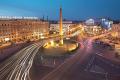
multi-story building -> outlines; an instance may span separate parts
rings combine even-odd
[[[90,35],[98,35],[102,33],[103,31],[104,30],[100,27],[102,26],[94,25],[84,25],[84,31]]]
[[[88,25],[95,25],[95,20],[93,19],[89,19],[85,21],[85,24]]]
[[[112,32],[113,32],[112,36],[119,38],[120,38],[120,23],[118,24],[113,24],[112,27]]]
[[[45,21],[42,21],[38,19],[9,19],[3,20],[4,19],[0,20],[0,42],[3,43],[10,41],[14,42],[19,41],[24,41],[30,39],[28,40],[39,38],[42,36],[44,36],[48,34],[49,33],[48,29],[49,27],[49,23]]]
[[[104,33],[104,29],[105,30],[100,24],[101,23],[100,20],[95,19],[97,20],[92,19],[88,19],[88,21],[87,19],[83,25],[84,25],[84,30],[87,34],[92,35],[98,35]]]
[[[62,23],[63,29],[63,34],[66,34],[67,30],[68,32],[72,26],[75,25],[72,21],[64,21],[62,22],[63,24]],[[59,33],[59,22],[55,23],[51,23],[50,26],[50,31],[54,31]]]

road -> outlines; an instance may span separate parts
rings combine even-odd
[[[74,55],[63,63],[63,64],[56,69],[51,72],[41,80],[72,80],[70,79],[65,79],[70,77],[71,76],[67,77],[66,76],[71,75],[69,74],[70,72],[69,71],[73,72],[71,71],[77,71],[75,70],[77,66],[78,67],[81,63],[82,66],[84,62],[87,58],[88,59],[89,56],[92,52],[92,39],[89,39],[83,42],[81,43],[83,44],[79,43],[83,46],[79,48],[78,52],[74,53],[76,54]],[[81,66],[81,69],[85,68]],[[63,75],[67,75],[65,76]]]
[[[31,68],[33,63],[33,60],[38,51],[40,47],[42,47],[45,43],[46,42],[52,39],[56,40],[60,40],[58,39],[62,37],[58,36],[54,36],[56,37],[53,37],[49,39],[45,39],[38,43],[33,44],[21,50],[17,53],[6,60],[0,64],[0,80],[31,80],[29,74]],[[67,36],[62,36],[65,37]]]
[[[40,43],[36,43],[29,46],[23,49],[16,54],[11,57],[5,61],[1,64],[0,65],[0,80],[30,80],[29,72],[32,66],[33,62],[33,60],[39,49],[45,42],[45,40],[41,41]],[[79,48],[77,53],[70,58],[68,59],[61,65],[56,69],[51,72],[41,80],[73,80],[69,78],[72,78],[72,74],[69,73],[72,72],[70,73],[77,71],[83,71],[83,69],[87,68],[85,67],[87,63],[86,64],[86,60],[88,60],[93,51],[92,43],[94,38],[91,38],[84,41],[80,42],[77,43],[81,44],[81,47]],[[85,72],[83,72],[85,77],[86,74],[87,76],[87,73]],[[71,77],[68,77],[66,76],[71,75]],[[72,79],[74,80],[78,80],[74,78]],[[79,70],[75,70],[79,68],[80,68]],[[67,77],[68,79],[66,79]],[[79,80],[79,78],[77,79]]]
[[[0,65],[0,80],[30,80],[29,72],[33,62],[33,60],[40,47],[43,46],[44,42],[42,40],[41,42],[33,44],[23,49],[8,59],[2,63]]]
[[[84,80],[105,80],[106,78],[106,76],[102,74],[97,74],[89,73],[86,71],[85,71],[87,67],[87,65],[90,63],[87,63],[89,60],[91,56],[91,55],[96,53],[96,50],[93,49],[93,47],[92,43],[94,39],[102,37],[108,35],[110,33],[106,34],[103,34],[99,36],[92,37],[88,39],[85,41],[80,42],[81,46],[79,50],[78,48],[78,52],[75,53],[72,57],[68,59],[62,64],[57,68],[41,79],[44,80],[81,80],[79,79]]]

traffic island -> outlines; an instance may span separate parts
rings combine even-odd
[[[78,47],[78,43],[71,41],[65,40],[63,41],[64,43],[62,45],[58,42],[60,41],[51,41],[45,44],[42,49],[44,49],[42,51],[42,55],[47,56],[63,56],[72,52],[73,51],[75,51]]]

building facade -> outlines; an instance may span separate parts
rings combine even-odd
[[[35,39],[42,37],[40,36],[44,36],[47,35],[49,31],[48,32],[49,24],[49,23],[45,21],[28,19],[10,19],[8,20],[0,20],[0,42],[3,43],[10,41],[16,42],[20,41],[24,41],[29,39],[29,40],[33,39],[37,38]]]
[[[92,26],[94,25],[89,26],[91,25],[87,26],[89,25],[84,25],[84,30],[87,34],[92,35],[98,35],[103,33],[103,28],[102,30],[101,26],[96,25]]]
[[[112,32],[113,32],[112,36],[119,38],[120,38],[120,23],[118,24],[113,24],[112,27]]]
[[[70,28],[75,24],[71,22],[73,21],[63,21],[62,23],[63,29],[62,27],[63,34],[67,34],[65,33],[70,30]],[[59,31],[60,27],[59,29],[59,23],[61,22],[56,22],[58,23],[50,24],[50,31],[54,31],[59,33],[60,29]]]
[[[93,19],[89,19],[85,21],[85,24],[88,25],[95,25],[95,20]]]

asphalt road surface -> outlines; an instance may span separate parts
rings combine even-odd
[[[33,60],[40,47],[43,46],[44,42],[42,40],[40,43],[36,43],[29,46],[23,49],[8,59],[2,63],[0,65],[0,80],[30,80],[29,72],[33,62]]]
[[[97,51],[93,49],[93,44],[92,44],[94,40],[94,39],[102,37],[107,35],[108,34],[104,34],[102,35],[93,37],[81,42],[77,42],[81,44],[81,46],[79,50],[78,48],[78,52],[75,53],[72,57],[68,59],[62,64],[57,68],[41,79],[44,80],[81,80],[79,79],[84,80],[106,80],[108,79],[105,74],[100,74],[94,73],[96,74],[85,71],[87,67],[87,65],[90,63],[88,63],[90,59],[90,57],[92,54],[96,54]]]

